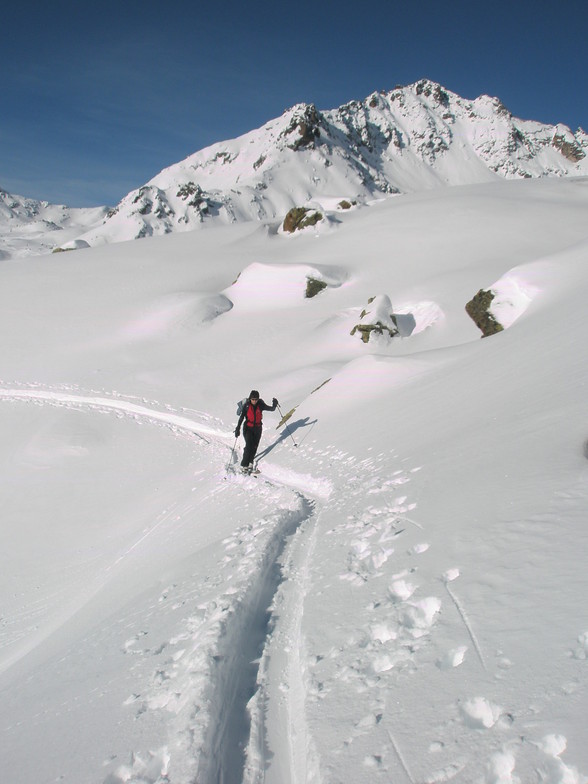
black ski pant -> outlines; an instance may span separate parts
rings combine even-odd
[[[244,426],[243,433],[245,441],[245,446],[241,463],[241,466],[245,467],[252,465],[258,448],[262,433],[262,427],[252,427]]]

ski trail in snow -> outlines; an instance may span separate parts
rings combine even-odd
[[[451,590],[446,579],[445,584],[446,589],[456,608],[467,630],[482,666],[485,672],[487,671],[487,667],[481,648],[464,609],[456,596]]]
[[[308,532],[305,528],[310,517],[301,523],[292,539],[282,570],[282,581],[275,592],[270,620],[271,628],[260,663],[258,675],[258,690],[250,703],[251,727],[243,784],[301,784],[319,780],[318,765],[306,718],[305,641],[302,629],[304,603],[309,586],[310,574],[309,566],[314,553],[318,531],[314,523]],[[280,748],[280,736],[285,736],[284,758],[268,757],[268,749]],[[280,693],[280,700],[271,700],[271,694]]]
[[[388,729],[387,733],[395,753],[410,783],[411,784],[415,784],[415,781],[401,752],[399,747],[393,734]]]
[[[177,510],[173,509],[162,514],[154,525],[150,528],[124,552],[119,555],[116,560],[104,569],[105,573],[112,571],[117,566],[144,542],[148,538],[154,534],[160,527],[170,520],[173,515],[177,513]]]
[[[192,419],[172,413],[160,411],[123,400],[115,400],[105,397],[85,396],[72,394],[59,391],[51,391],[12,389],[0,389],[0,399],[10,400],[39,401],[50,403],[68,405],[79,405],[87,408],[104,409],[122,412],[127,415],[132,415],[152,421],[160,422],[164,424],[192,434],[212,436],[223,440],[232,438],[232,433],[219,430],[203,424]]]
[[[59,390],[49,390],[6,388],[0,388],[0,399],[5,401],[42,402],[58,406],[80,407],[100,411],[110,411],[119,412],[134,419],[143,420],[168,427],[177,432],[183,432],[190,436],[196,435],[209,444],[205,436],[209,436],[227,446],[227,442],[232,443],[234,439],[234,432],[211,427],[196,420],[180,415],[170,410],[162,411],[125,400],[93,395],[73,394]],[[294,472],[290,470],[284,471],[269,463],[263,475],[276,484],[289,487],[311,497],[326,499],[332,491],[332,486],[328,480]]]
[[[286,578],[281,561],[292,534],[315,515],[315,503],[312,498],[327,498],[333,489],[327,480],[280,469],[268,464],[269,484],[294,493],[298,500],[297,509],[276,508],[273,530],[254,567],[248,571],[239,597],[229,595],[219,618],[219,626],[210,643],[207,698],[206,725],[198,732],[192,720],[178,730],[179,735],[188,738],[185,751],[197,766],[198,781],[208,784],[238,784],[248,772],[247,746],[254,732],[249,704],[258,691],[260,663],[267,660],[267,649],[272,643],[272,608]],[[0,399],[9,402],[29,402],[106,412],[115,412],[139,421],[167,426],[174,432],[200,436],[209,446],[213,441],[227,448],[234,435],[179,414],[170,409],[163,411],[126,400],[91,394],[73,394],[68,391],[0,387]],[[293,783],[305,779],[300,764],[306,757],[307,740],[303,714],[304,688],[302,684],[301,663],[299,657],[287,657],[287,667],[296,692],[284,715],[279,716],[281,731],[288,732],[290,743],[289,764],[294,764]],[[111,571],[156,532],[176,511],[169,509],[106,569]],[[295,597],[294,635],[299,638],[302,594]],[[267,759],[262,755],[253,766],[254,774],[264,780]],[[201,703],[202,695],[194,695],[187,700],[193,704]],[[257,726],[263,733],[266,729],[263,717]],[[222,484],[214,492],[224,489]],[[270,699],[265,693],[261,699]]]
[[[314,512],[314,505],[299,494],[298,509],[285,513],[280,511],[276,527],[261,557],[259,567],[252,576],[243,596],[226,621],[220,648],[216,657],[216,665],[211,673],[211,690],[212,714],[204,747],[207,753],[201,757],[196,779],[203,784],[239,784],[245,779],[247,743],[252,734],[249,707],[251,699],[257,697],[259,668],[266,655],[266,648],[273,638],[270,609],[284,579],[280,559],[288,543],[288,538],[297,531],[302,523],[311,518]],[[260,771],[263,782],[266,773]]]

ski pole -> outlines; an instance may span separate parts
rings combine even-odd
[[[227,472],[228,472],[233,463],[234,454],[238,438],[238,436],[237,436],[234,443],[231,454],[230,460],[226,467]]]
[[[288,430],[288,433],[292,439],[293,442],[295,447],[299,446],[298,445],[294,439],[292,434],[289,429],[289,425],[286,424],[286,430]],[[278,402],[277,407],[279,412],[282,417],[283,420],[284,416]]]

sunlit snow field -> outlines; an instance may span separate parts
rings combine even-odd
[[[488,183],[397,197],[344,213],[290,238],[270,224],[246,224],[0,263],[0,467],[0,756],[4,781],[22,784],[138,784],[456,782],[574,784],[588,781],[588,568],[588,363],[588,179]],[[233,473],[243,443],[235,445],[236,403],[253,388],[291,414],[286,428],[277,414],[265,413],[258,479]],[[396,337],[351,335],[371,297],[388,297],[402,333]],[[495,315],[508,328],[482,341],[464,306],[481,287],[496,290]],[[327,284],[315,298],[304,298],[309,276]]]

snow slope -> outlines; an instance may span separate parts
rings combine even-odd
[[[4,777],[19,784],[78,783],[354,782],[563,783],[588,781],[585,715],[588,702],[587,536],[586,327],[588,179],[501,181],[414,193],[342,214],[335,231],[312,228],[290,238],[252,223],[90,249],[1,267],[0,306],[4,343],[0,363],[1,468],[0,631],[0,731]],[[258,479],[227,472],[241,454],[233,435],[236,402],[253,387],[291,413],[287,429],[266,412]],[[483,341],[463,306],[481,288],[497,289],[507,329]],[[372,297],[391,302],[400,336],[350,335]],[[317,297],[304,297],[309,276],[327,283]]]
[[[102,224],[108,212],[107,207],[89,208],[71,208],[61,205],[56,205],[8,193],[0,188],[0,260],[8,258],[16,258],[49,253],[61,245],[71,244],[72,248],[85,247],[86,243],[76,241],[76,237],[92,228]]]

